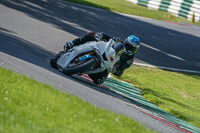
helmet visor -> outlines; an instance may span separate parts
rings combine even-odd
[[[127,40],[125,43],[125,46],[126,52],[129,52],[126,54],[130,55],[134,54],[137,50],[138,48],[135,47],[129,43],[128,42]]]

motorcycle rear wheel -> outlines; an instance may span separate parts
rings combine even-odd
[[[76,65],[70,68],[64,69],[63,72],[64,74],[69,75],[70,75],[82,72],[85,70],[89,69],[95,65],[96,63],[96,62],[95,58],[90,58],[88,61],[84,62],[81,64]]]

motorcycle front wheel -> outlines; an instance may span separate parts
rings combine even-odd
[[[96,65],[96,59],[94,58],[90,58],[89,60],[77,63],[71,67],[63,70],[63,73],[67,75],[70,75],[82,72],[85,70],[87,70]]]
[[[58,69],[57,62],[58,60],[64,52],[62,51],[61,51],[56,55],[55,56],[55,57],[51,59],[50,60],[50,64],[53,68]]]

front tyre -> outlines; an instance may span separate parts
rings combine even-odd
[[[96,66],[96,59],[94,58],[90,58],[90,59],[85,62],[84,62],[80,64],[78,64],[74,66],[63,70],[63,73],[67,75],[70,75],[82,72],[85,70],[87,70],[94,66],[95,64]]]
[[[58,69],[57,62],[60,57],[56,57],[56,58],[50,60],[50,64],[53,68]]]
[[[53,68],[58,69],[57,62],[58,60],[64,52],[62,51],[58,53],[55,57],[56,58],[52,58],[50,61],[50,64]]]

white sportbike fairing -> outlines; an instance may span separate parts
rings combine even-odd
[[[82,69],[86,67],[79,68],[76,71],[77,75],[79,73],[92,74],[101,72],[105,70],[108,70],[110,73],[112,70],[114,65],[120,58],[119,56],[112,47],[115,43],[115,41],[111,39],[107,42],[101,41],[98,42],[94,41],[88,42],[84,44],[77,46],[76,46],[71,49],[66,53],[62,53],[56,63],[58,69],[59,69],[65,73],[65,70],[66,72],[68,68],[69,70],[78,66],[80,63],[80,66],[85,63],[92,58],[94,58],[93,60],[94,64],[85,70]],[[72,72],[72,73],[66,75],[76,74]]]

